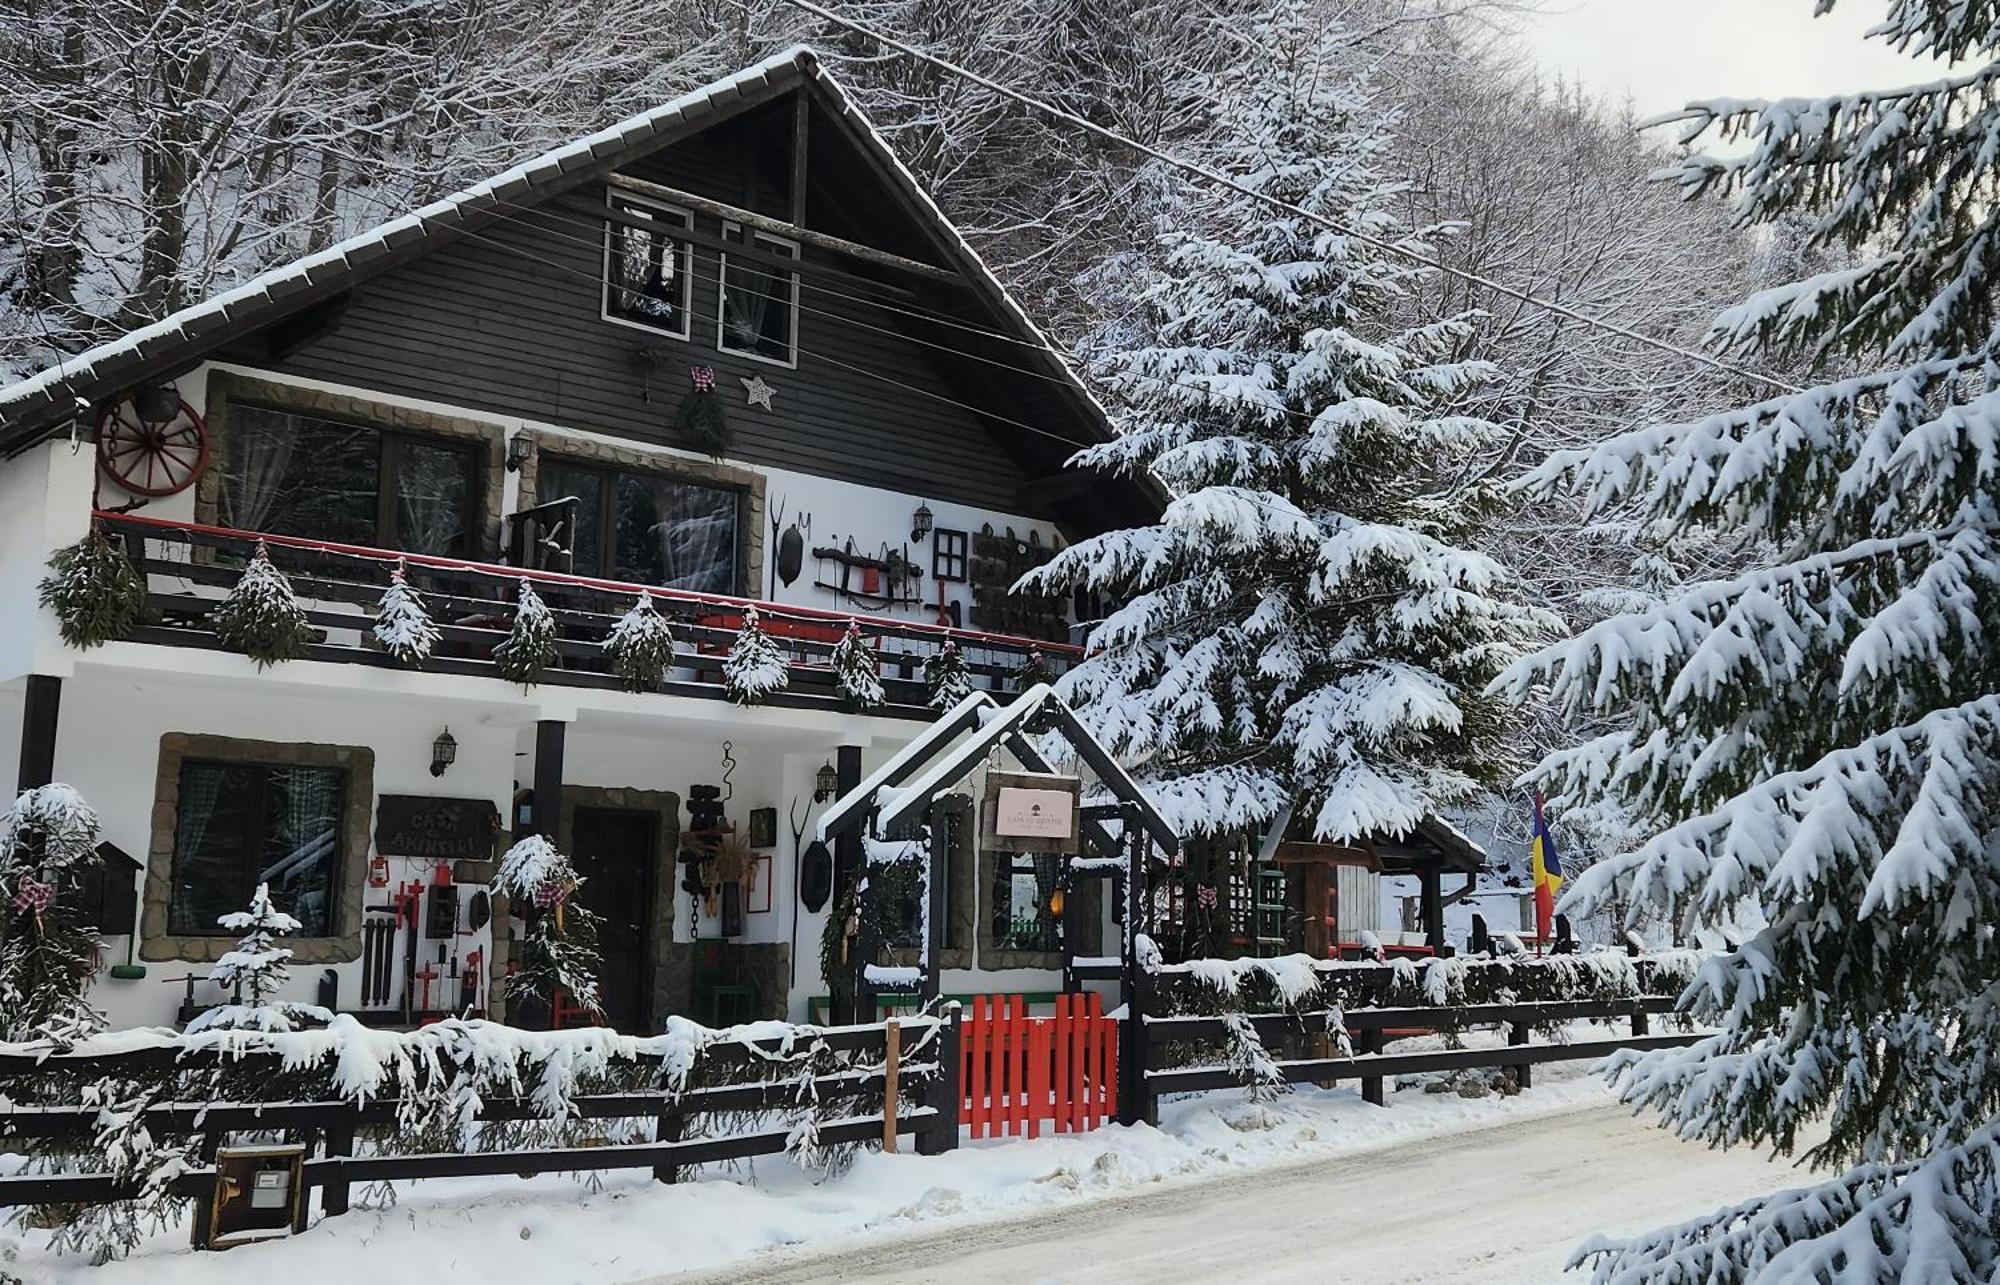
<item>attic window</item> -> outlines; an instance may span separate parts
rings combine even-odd
[[[718,346],[721,351],[795,367],[799,273],[783,271],[773,259],[797,261],[800,249],[796,243],[726,221],[723,225],[723,240],[730,245],[746,247],[756,257],[721,255],[721,299]]]
[[[606,224],[604,318],[688,339],[690,332],[691,245],[673,236],[672,229],[690,229],[693,221],[688,211],[619,194],[609,196],[610,209],[622,217]]]

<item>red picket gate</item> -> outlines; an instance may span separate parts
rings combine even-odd
[[[961,1024],[961,1120],[976,1138],[1002,1135],[1037,1137],[1042,1121],[1051,1121],[1054,1132],[1080,1132],[1116,1118],[1118,1022],[1104,1016],[1099,994],[1058,995],[1054,1017],[1031,1017],[1022,996],[973,996]]]

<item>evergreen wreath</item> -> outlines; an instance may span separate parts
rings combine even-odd
[[[286,577],[271,563],[265,543],[260,539],[239,581],[210,617],[211,628],[224,646],[252,658],[259,669],[303,657],[314,632]]]
[[[850,712],[857,713],[880,706],[886,702],[886,693],[880,678],[879,658],[860,633],[858,622],[850,620],[847,629],[832,653],[831,664],[835,675],[837,692],[843,707]]]
[[[674,659],[674,639],[667,620],[657,611],[650,593],[642,592],[636,603],[614,626],[606,637],[604,648],[612,670],[628,692],[656,692],[663,686]]]
[[[947,636],[940,648],[924,662],[923,675],[928,691],[928,704],[931,709],[942,711],[954,707],[973,691],[971,679],[962,654],[955,641]]]
[[[789,668],[785,657],[762,628],[758,611],[752,607],[745,610],[742,627],[723,664],[724,683],[728,697],[737,704],[747,706],[758,704],[771,693],[782,690],[789,685]]]
[[[57,551],[49,560],[50,574],[39,583],[40,602],[57,614],[62,640],[80,650],[88,650],[114,639],[127,637],[138,622],[144,601],[144,584],[127,555],[93,524],[91,531],[76,545]]]
[[[508,637],[494,647],[492,657],[495,668],[501,677],[528,687],[536,683],[545,670],[557,664],[556,625],[552,614],[524,576],[520,581],[516,612]]]
[[[716,376],[712,366],[696,365],[690,368],[690,389],[681,401],[673,425],[691,446],[713,457],[722,457],[733,443],[733,434],[728,422],[725,405],[716,388]]]
[[[418,668],[429,659],[441,635],[428,613],[420,592],[407,584],[403,567],[400,562],[392,573],[391,581],[378,606],[372,630],[373,636],[386,652],[401,664]]]

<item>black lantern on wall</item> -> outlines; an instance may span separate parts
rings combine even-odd
[[[826,762],[816,774],[816,785],[814,797],[815,802],[824,802],[833,798],[838,786],[838,774],[831,762]]]
[[[432,777],[441,777],[456,760],[457,743],[447,728],[433,742],[430,769]]]
[[[912,518],[911,538],[913,542],[920,542],[928,538],[933,531],[934,516],[927,504],[921,503]]]

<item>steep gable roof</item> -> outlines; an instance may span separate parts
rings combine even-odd
[[[584,184],[719,123],[796,92],[805,93],[887,188],[904,216],[930,243],[932,258],[956,273],[987,325],[1022,341],[1009,349],[1009,359],[1053,391],[1063,410],[1062,433],[1044,433],[1064,455],[1074,444],[1103,440],[1111,434],[1104,411],[845,92],[807,47],[794,47],[640,115],[532,158],[500,174],[285,265],[114,340],[76,355],[0,391],[0,456],[11,454],[58,431],[75,416],[128,388],[184,372],[242,337],[272,328],[390,269]],[[1006,418],[997,412],[983,412],[999,431]]]

